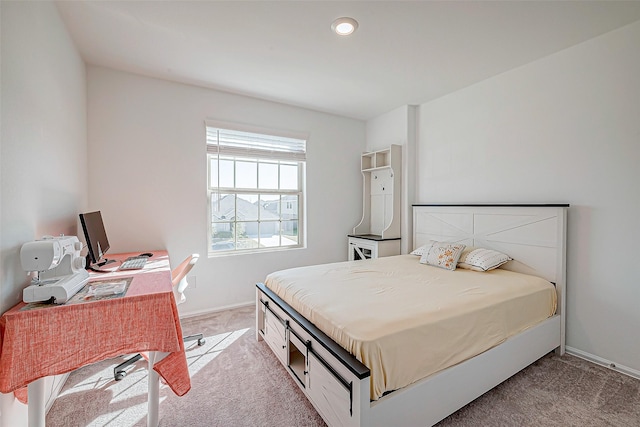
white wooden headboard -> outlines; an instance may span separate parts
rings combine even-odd
[[[414,247],[418,247],[430,240],[458,242],[468,245],[498,250],[509,255],[515,260],[504,267],[516,271],[540,276],[554,283],[561,281],[565,275],[566,205],[423,205],[414,205]]]
[[[418,248],[429,240],[459,242],[467,245],[497,250],[508,255],[514,259],[500,268],[543,277],[556,285],[558,296],[558,312],[563,318],[562,332],[564,341],[565,294],[566,284],[566,223],[568,204],[555,204],[553,205],[413,205],[413,247]]]

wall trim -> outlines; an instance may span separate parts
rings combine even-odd
[[[566,353],[567,353],[607,368],[637,379],[640,379],[640,371],[634,369],[611,361],[592,354],[566,345]]]

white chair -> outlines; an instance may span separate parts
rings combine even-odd
[[[183,303],[186,299],[184,292],[188,285],[187,279],[187,275],[191,270],[199,258],[199,254],[193,254],[189,256],[171,272],[172,282],[173,289],[177,304]],[[125,368],[136,362],[142,358],[144,354],[138,354],[118,365],[114,369],[114,378],[117,382],[126,376]],[[202,333],[199,333],[183,337],[183,341],[185,342],[197,340],[198,346],[202,346],[206,342]]]
[[[187,275],[191,270],[199,258],[199,254],[192,254],[185,259],[181,264],[172,271],[172,284],[177,304],[183,303],[186,299],[184,292],[188,285],[187,279]],[[182,337],[184,342],[196,340],[198,341],[198,345],[201,346],[205,344],[205,340],[202,333]]]

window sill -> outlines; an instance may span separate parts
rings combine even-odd
[[[245,255],[264,254],[280,252],[295,250],[300,249],[306,249],[306,246],[293,246],[281,247],[266,249],[250,249],[242,250],[224,251],[220,251],[208,252],[208,258],[217,258],[229,256]]]

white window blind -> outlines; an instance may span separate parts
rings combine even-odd
[[[275,159],[287,161],[306,161],[306,141],[302,139],[240,131],[207,126],[206,130],[207,152],[214,155],[222,155],[268,159]]]

